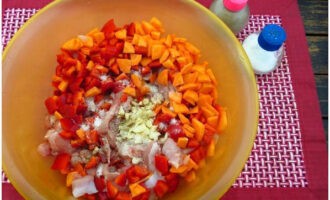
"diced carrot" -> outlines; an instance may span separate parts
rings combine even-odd
[[[158,31],[151,31],[150,34],[151,38],[155,40],[159,40],[161,35],[162,34]]]
[[[192,90],[186,90],[183,95],[183,99],[187,101],[189,103],[193,105],[195,105],[195,104],[198,100],[198,93]]]
[[[210,124],[205,124],[205,130],[212,133],[213,134],[217,132],[216,128],[209,125]]]
[[[177,168],[173,166],[170,168],[170,172],[173,173],[179,174],[183,173],[187,170],[187,166],[186,165],[182,165]]]
[[[175,59],[180,56],[179,50],[178,52],[175,48],[171,48],[169,49],[170,53],[170,56],[174,59]]]
[[[59,120],[63,118],[63,117],[57,110],[56,112],[55,110],[54,115],[56,118],[57,119]]]
[[[144,33],[148,34],[153,31],[156,29],[151,25],[152,24],[146,21],[142,21],[141,24],[144,31]]]
[[[155,17],[152,17],[150,21],[151,25],[158,30],[161,30],[162,26],[162,24],[160,20]]]
[[[100,158],[96,156],[92,156],[88,162],[89,163],[86,163],[85,167],[86,169],[90,169],[96,166],[99,162]]]
[[[178,91],[182,92],[189,89],[194,90],[198,90],[201,86],[201,84],[195,83],[188,83],[190,84],[185,84],[179,87]]]
[[[198,73],[194,72],[192,73],[187,73],[183,75],[183,80],[185,84],[192,83],[196,83],[197,81]]]
[[[189,119],[182,114],[180,114],[182,113],[178,114],[180,120],[182,124],[189,124],[190,123]]]
[[[204,116],[207,118],[214,116],[215,116],[217,115],[213,113],[209,108],[204,105],[205,106],[202,106],[200,107],[202,111]]]
[[[66,42],[62,45],[62,49],[66,50],[71,51],[79,50],[82,46],[83,48],[83,44],[81,40],[77,38],[74,38]]]
[[[168,75],[169,71],[168,69],[164,69],[158,74],[157,81],[158,83],[165,86],[168,85]]]
[[[202,73],[199,73],[198,78],[197,77],[198,82],[204,83],[208,83],[212,81],[211,80],[210,77],[206,74]]]
[[[160,64],[161,63],[163,63],[168,59],[170,52],[169,54],[169,50],[165,49],[163,53],[159,59]]]
[[[130,43],[125,41],[124,44],[123,53],[133,53],[131,54],[135,53],[135,49],[132,43]]]
[[[132,64],[131,60],[129,59],[117,59],[116,61],[118,65],[120,70],[125,73],[130,73],[131,68]]]
[[[194,136],[194,134],[187,129],[183,128],[183,131],[185,135],[189,138],[193,138]],[[188,143],[189,145],[189,140]]]
[[[195,162],[195,161],[190,158],[187,164],[188,168],[191,169],[197,170],[198,168],[198,166]]]
[[[172,83],[174,87],[180,86],[180,85],[184,84],[184,82],[182,74],[179,72],[178,72],[174,74],[173,83]]]
[[[194,114],[199,113],[199,107],[197,106],[193,107],[195,108],[190,109],[189,114]]]
[[[163,65],[163,66],[170,69],[174,69],[175,67],[175,65],[174,65],[172,60],[169,58],[161,64]]]
[[[213,116],[207,118],[207,122],[210,126],[215,127],[217,127],[219,119],[217,115]]]
[[[124,88],[123,93],[127,94],[133,97],[137,96],[136,95],[136,91],[135,88],[134,88],[130,86],[126,86],[128,87]]]
[[[220,112],[220,116],[218,124],[217,130],[220,134],[223,130],[224,131],[227,126],[227,115],[225,109],[221,109]]]
[[[98,88],[95,86],[85,92],[84,96],[86,97],[90,97],[95,96],[101,93],[102,91]]]
[[[196,174],[194,170],[191,170],[191,172],[190,170],[184,178],[187,182],[191,182],[195,180],[196,178]]]
[[[200,54],[200,50],[192,44],[188,42],[186,42],[185,45],[186,49],[192,54],[196,55]]]
[[[194,133],[195,133],[195,129],[191,126],[189,124],[185,124],[181,127],[183,127],[183,129],[187,129],[189,132]]]
[[[207,150],[207,156],[210,157],[214,156],[215,152],[215,144],[214,139],[212,139],[210,144],[208,145]]]
[[[81,140],[85,140],[85,136],[86,138],[84,130],[80,129],[79,128],[76,132],[76,134]]]
[[[172,106],[174,110],[175,113],[188,113],[189,111],[188,107],[184,104],[181,103],[180,105],[180,103],[172,102]]]
[[[140,63],[142,59],[142,55],[140,54],[131,54],[130,57],[131,61],[131,65],[134,66],[139,65],[139,63]]]
[[[199,106],[203,106],[207,104],[212,105],[213,99],[209,94],[201,94],[199,95],[198,104]]]
[[[182,99],[182,93],[178,92],[169,92],[169,99],[174,102],[179,103],[181,103]]]
[[[153,61],[149,58],[143,57],[141,61],[140,60],[140,64],[143,66],[146,66]]]
[[[214,85],[213,85],[210,83],[203,83],[199,91],[200,93],[204,93],[207,94],[213,91],[213,89],[215,89]]]
[[[213,83],[213,84],[217,85],[217,81],[214,75],[214,74],[211,69],[207,69],[206,72],[209,76]]]
[[[115,183],[120,186],[125,186],[127,181],[126,174],[127,173],[123,173],[119,175],[115,178]]]
[[[68,86],[68,81],[64,80],[62,80],[58,86],[58,89],[63,92],[65,92]]]
[[[180,72],[181,70],[182,75],[189,73],[192,71],[192,67],[193,67],[192,63],[190,63],[185,65],[181,68]]]
[[[172,45],[172,36],[171,35],[167,35],[166,39],[165,39],[164,43],[167,47],[171,47]]]
[[[145,33],[142,27],[141,23],[137,22],[134,22],[135,27],[136,31],[137,34],[141,35],[145,35]]]
[[[169,115],[172,117],[176,117],[176,113],[167,108],[168,107],[162,106],[161,111],[162,109],[162,113]]]
[[[132,183],[134,184],[130,184],[129,187],[132,197],[133,198],[140,195],[141,194],[146,192],[147,191],[146,188],[137,183]]]
[[[143,83],[141,77],[135,74],[132,74],[131,77],[131,79],[133,83],[137,88],[141,88],[143,85]]]
[[[152,45],[151,48],[151,59],[153,60],[160,59],[162,56],[165,50],[165,47],[163,45],[159,44],[154,44],[156,45]]]
[[[69,187],[71,186],[73,181],[75,177],[79,177],[80,176],[78,172],[74,171],[70,172],[69,172],[66,177],[66,186]]]
[[[203,137],[205,130],[205,125],[197,119],[195,118],[193,118],[192,121],[192,125],[195,130],[196,131],[195,136],[198,141],[201,141]]]
[[[186,148],[188,142],[188,138],[186,137],[179,137],[177,143],[177,145],[181,148]]]
[[[127,35],[127,30],[126,29],[122,29],[116,32],[115,33],[115,37],[119,39],[123,39],[122,40],[126,39]]]
[[[200,75],[198,76],[203,75],[206,73],[206,66],[201,64],[196,64],[198,65],[194,65],[192,68],[192,69],[194,72],[198,72],[199,74]]]

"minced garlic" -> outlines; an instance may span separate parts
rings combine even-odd
[[[157,126],[153,125],[153,121],[155,116],[153,109],[155,105],[153,99],[149,100],[148,98],[144,98],[142,101],[138,102],[134,100],[132,104],[131,110],[129,112],[125,112],[121,106],[119,110],[118,115],[123,118],[119,126],[119,133],[116,138],[118,142],[128,142],[132,144],[145,144],[154,141],[158,140],[160,134],[157,130]]]

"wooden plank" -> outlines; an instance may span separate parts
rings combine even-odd
[[[328,32],[328,1],[326,0],[298,0],[298,2],[301,14],[304,21],[305,28],[306,34],[325,34],[325,36]]]
[[[323,121],[323,127],[325,132],[325,136],[327,145],[328,147],[328,118],[324,118]]]
[[[328,76],[326,75],[316,75],[315,78],[317,90],[318,95],[319,99],[319,101],[321,109],[322,117],[328,117]]]
[[[309,54],[310,52],[313,68],[314,74],[328,74],[328,37],[326,36],[307,36],[308,43],[309,47]]]

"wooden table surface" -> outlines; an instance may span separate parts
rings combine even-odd
[[[317,89],[322,116],[323,124],[326,136],[326,140],[328,143],[328,0],[298,0],[300,10],[304,23],[307,40],[308,40],[309,50],[312,62],[315,80],[316,81]]]

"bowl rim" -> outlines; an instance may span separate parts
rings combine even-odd
[[[234,175],[223,189],[218,191],[216,196],[219,198],[223,196],[229,189],[238,177],[240,174],[252,150],[255,138],[256,139],[259,116],[259,107],[258,92],[256,80],[254,72],[252,66],[248,57],[241,44],[236,37],[233,32],[229,29],[227,25],[206,7],[194,0],[179,0],[188,5],[192,6],[201,11],[211,19],[214,22],[219,26],[224,28],[224,30],[229,37],[236,45],[239,52],[243,57],[246,63],[243,65],[246,71],[248,76],[252,82],[254,91],[252,99],[256,106],[256,114],[254,119],[255,123],[251,136],[249,139],[248,146],[247,150],[243,156],[244,160],[243,158],[239,163],[242,169],[234,173]],[[2,61],[6,59],[8,53],[15,42],[17,38],[19,38],[29,26],[32,22],[39,18],[43,13],[56,6],[66,1],[64,0],[54,0],[43,7],[34,14],[29,20],[25,22],[13,36],[7,44],[3,52]],[[12,181],[10,177],[15,177],[11,174],[7,172],[9,172],[6,164],[3,159],[2,166],[3,170],[10,181],[19,194],[23,196],[25,200],[30,198],[22,191],[24,190],[20,188],[18,183],[13,179]]]

